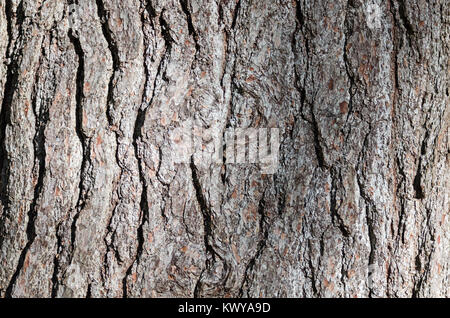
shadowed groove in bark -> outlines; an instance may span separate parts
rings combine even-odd
[[[415,198],[418,199],[424,199],[425,195],[424,190],[422,184],[422,177],[423,173],[422,172],[423,156],[426,154],[427,142],[429,138],[429,130],[426,130],[426,132],[423,140],[421,146],[417,168],[416,176],[414,178],[413,182],[413,186],[415,193]]]
[[[51,289],[51,298],[56,298],[57,296],[58,289],[59,285],[59,281],[58,277],[60,264],[59,259],[62,248],[62,238],[59,232],[60,232],[62,224],[62,222],[60,222],[56,227],[56,237],[57,241],[56,248],[56,253],[54,257],[53,264],[53,271],[51,280],[52,284]]]
[[[89,149],[90,145],[90,140],[85,135],[83,131],[83,105],[84,93],[83,89],[85,78],[85,71],[84,67],[85,61],[85,56],[79,38],[74,35],[72,30],[69,30],[68,35],[78,58],[78,66],[76,78],[76,119],[75,130],[82,147],[83,159],[81,165],[79,187],[78,185],[79,193],[78,201],[75,208],[76,212],[73,218],[71,228],[71,256],[72,258],[75,247],[76,233],[76,224],[81,212],[85,206],[87,189],[85,189],[84,182],[85,181],[83,177],[87,177],[89,168],[87,164],[90,153]]]
[[[306,101],[305,97],[302,97],[302,105],[301,118],[305,121],[310,125],[313,136],[314,148],[318,167],[321,168],[326,169],[330,168],[326,162],[325,159],[323,146],[322,145],[323,141],[321,133],[316,116],[314,112],[314,98],[310,103]],[[303,109],[307,102],[309,104],[311,119],[307,118],[305,114],[303,113]],[[305,96],[305,91],[302,87],[299,93],[303,94],[300,96]]]
[[[347,274],[344,268],[345,268],[345,262],[346,258],[345,247],[344,241],[342,242],[341,255],[341,260],[340,281],[342,285],[344,290],[345,290],[345,284],[346,286],[345,277],[347,277]]]
[[[312,128],[314,135],[314,145],[319,168],[328,168],[328,167],[325,161],[324,152],[322,144],[322,139],[320,129],[314,113],[313,104],[311,104],[311,109],[312,123],[311,121]]]
[[[170,27],[169,23],[167,21],[164,17],[164,13],[166,12],[166,8],[163,8],[159,16],[159,22],[161,29],[161,33],[163,38],[165,42],[166,47],[169,54],[169,57],[172,50],[172,47],[173,43],[177,43],[176,42],[170,33],[171,28]]]
[[[406,225],[404,221],[406,211],[405,204],[405,198],[401,197],[400,208],[399,219],[397,229],[397,236],[402,239],[401,240],[404,245],[405,242],[405,237]],[[399,197],[398,192],[399,194],[399,188],[403,186],[403,192],[407,191],[406,190],[406,186],[407,178],[401,161],[397,156],[396,161],[396,169],[399,173],[402,179],[401,180],[398,184],[397,187],[397,196]]]

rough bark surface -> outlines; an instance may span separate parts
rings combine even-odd
[[[0,0],[0,165],[0,297],[385,297],[450,297],[449,133],[449,61],[450,9],[448,0],[67,0]],[[175,164],[171,131],[189,121],[205,129],[276,127],[280,129],[279,165],[275,175],[263,175],[256,164],[206,164],[196,152],[188,164]],[[369,26],[368,3],[379,9],[379,26]]]

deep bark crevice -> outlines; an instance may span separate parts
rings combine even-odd
[[[85,134],[83,130],[83,105],[85,96],[84,95],[85,73],[85,55],[80,41],[78,37],[74,35],[73,30],[69,30],[68,36],[73,46],[78,59],[78,67],[76,75],[76,111],[75,130],[82,148],[83,159],[81,164],[80,175],[80,181],[78,187],[79,195],[75,209],[75,214],[72,220],[71,229],[71,257],[72,259],[75,248],[76,234],[76,225],[80,215],[86,203],[88,190],[85,185],[86,180],[85,178],[89,179],[90,159],[90,139]]]
[[[53,271],[51,279],[51,295],[50,293],[51,298],[56,298],[58,295],[58,289],[60,284],[59,280],[60,260],[59,260],[63,247],[63,241],[62,243],[63,238],[61,234],[63,221],[62,223],[61,221],[56,227],[56,237],[57,241],[56,248],[56,252],[53,261]]]

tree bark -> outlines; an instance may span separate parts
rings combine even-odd
[[[0,236],[0,297],[450,297],[449,148],[449,6],[447,0],[206,0],[0,0],[0,161],[1,165]],[[186,163],[178,163],[171,133],[188,122],[199,128],[221,134],[228,128],[279,128],[278,166],[275,173],[262,173],[259,164],[212,163],[202,160],[201,151],[195,151]],[[212,143],[204,140],[204,149],[214,149]]]

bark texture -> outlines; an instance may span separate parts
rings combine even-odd
[[[0,168],[0,297],[450,297],[449,120],[449,62],[450,8],[446,0],[0,0]],[[275,127],[280,129],[279,165],[275,175],[263,175],[256,164],[206,164],[196,152],[188,164],[175,164],[171,131],[187,122],[215,132],[228,128]],[[369,5],[378,10],[374,26]]]

